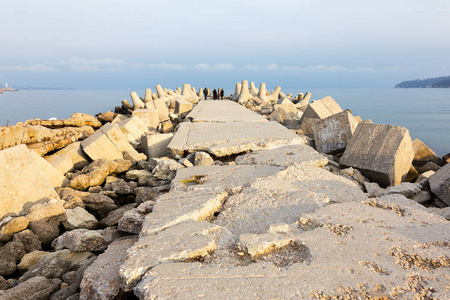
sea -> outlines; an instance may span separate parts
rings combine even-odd
[[[320,99],[326,96],[332,96],[343,109],[349,109],[354,116],[359,115],[363,120],[370,119],[375,123],[396,125],[406,127],[410,132],[412,139],[419,138],[438,155],[442,156],[450,152],[450,89],[388,89],[282,89],[285,94],[290,93],[295,96],[300,92],[305,93],[309,91],[312,95],[311,100]],[[30,119],[69,118],[72,113],[79,112],[95,115],[110,110],[114,111],[115,106],[120,106],[122,100],[127,99],[131,104],[130,93],[134,90],[20,90],[16,92],[3,92],[0,96],[0,101],[2,108],[0,112],[0,126],[12,125]],[[139,96],[144,96],[144,89],[140,90],[135,90]],[[234,89],[225,90],[226,95],[234,94]]]

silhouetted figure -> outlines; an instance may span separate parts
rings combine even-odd
[[[208,89],[205,87],[203,91],[204,97],[206,101],[208,94]]]
[[[222,89],[220,89],[220,96],[221,100],[223,100],[224,94],[224,90]]]
[[[213,99],[216,100],[217,100],[218,96],[218,94],[215,88],[213,91]]]

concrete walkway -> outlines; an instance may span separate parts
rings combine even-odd
[[[119,271],[122,288],[135,293],[141,299],[344,299],[393,298],[410,299],[423,297],[448,298],[448,278],[450,225],[442,218],[429,212],[420,205],[400,195],[393,195],[369,199],[351,177],[351,169],[343,176],[334,174],[322,168],[327,162],[326,158],[307,145],[291,145],[303,140],[279,124],[262,120],[249,111],[228,101],[202,101],[190,115],[194,122],[182,124],[169,147],[177,154],[205,150],[217,156],[233,154],[248,150],[270,149],[243,155],[236,159],[237,165],[191,167],[178,170],[168,193],[158,198],[152,212],[147,215],[138,242],[128,250],[127,256]]]
[[[199,101],[199,103],[187,117],[187,118],[193,121],[182,123],[168,147],[173,154],[180,155],[197,151],[206,151],[218,157],[240,153],[251,150],[259,150],[277,148],[281,146],[305,144],[305,139],[297,135],[284,127],[277,122],[270,122],[260,115],[245,108],[234,102],[225,100],[217,101],[207,101]]]

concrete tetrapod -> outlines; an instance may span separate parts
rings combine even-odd
[[[268,98],[267,99],[267,95],[266,84],[265,83],[261,83],[260,86],[257,96],[259,98],[264,102],[270,102]]]
[[[248,81],[247,80],[243,80],[241,90],[239,96],[237,97],[237,101],[240,105],[241,104],[247,101],[252,98],[252,96],[249,91],[248,85]]]
[[[237,82],[239,83],[236,83],[235,92],[233,96],[231,98],[231,100],[236,101],[237,101],[242,88],[241,83]]]

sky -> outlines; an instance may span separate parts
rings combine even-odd
[[[7,83],[11,86],[53,87],[83,89],[144,89],[158,84],[171,89],[186,83],[199,87],[213,85],[233,89],[236,82],[247,80],[257,83],[266,82],[268,86],[280,85],[285,88],[389,88],[404,80],[444,76],[450,76],[450,0],[380,0],[372,1],[350,0],[225,0],[177,0],[155,1],[81,0],[74,1],[62,0],[2,0],[0,4],[0,84]]]

